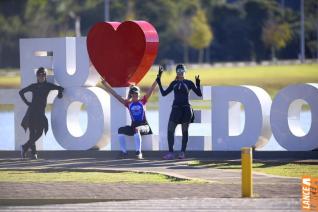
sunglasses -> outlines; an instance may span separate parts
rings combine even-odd
[[[177,68],[176,73],[185,73],[185,70],[180,68],[181,69],[178,69]]]

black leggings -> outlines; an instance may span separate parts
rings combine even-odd
[[[36,149],[36,147],[35,142],[41,137],[43,133],[43,129],[40,130],[32,129],[29,128],[30,136],[29,134],[29,139],[23,146],[24,151],[28,151],[29,148],[31,148],[31,153],[33,154],[37,154]]]
[[[174,135],[177,124],[178,123],[172,122],[174,121],[169,121],[168,126],[168,138],[169,152],[173,152],[175,150],[173,149],[174,143]],[[182,146],[181,151],[184,152],[186,151],[186,149],[188,141],[188,132],[189,124],[191,123],[182,123]]]

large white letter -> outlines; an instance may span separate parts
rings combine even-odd
[[[279,144],[286,149],[292,151],[305,151],[314,149],[318,147],[318,84],[300,84],[298,85],[292,85],[285,88],[280,91],[277,95],[273,102],[271,110],[271,114],[270,118],[273,134]],[[309,132],[305,134],[299,122],[300,118],[301,106],[306,103],[310,106],[312,118],[311,126]]]
[[[95,146],[102,146],[100,129],[104,129],[105,125],[97,127],[96,131],[92,132],[91,128],[95,124],[90,120],[94,120],[98,117],[99,124],[106,124],[102,120],[105,110],[105,103],[109,108],[109,99],[105,102],[98,102],[106,99],[101,96],[105,95],[109,98],[106,92],[102,92],[100,88],[83,86],[95,86],[100,79],[98,74],[94,68],[90,65],[86,46],[86,37],[80,37],[76,38],[72,37],[67,38],[46,38],[24,39],[20,39],[20,58],[21,80],[21,87],[25,87],[32,83],[36,82],[35,71],[41,66],[54,72],[48,74],[48,81],[58,84],[65,88],[66,96],[61,100],[56,102],[64,102],[66,109],[65,113],[55,112],[60,108],[55,108],[59,103],[53,104],[52,121],[53,122],[58,120],[58,125],[52,123],[52,130],[58,143],[66,149],[83,149]],[[88,107],[88,121],[89,125],[86,134],[75,139],[72,135],[78,128],[75,121],[71,124],[67,124],[67,121],[72,119],[66,119],[68,111],[72,113],[72,109],[78,112],[79,107],[75,103],[70,106],[70,110],[67,109],[73,100],[69,102],[70,99],[77,99]],[[78,144],[78,147],[75,147],[76,143],[72,143],[72,140],[84,139],[86,135],[90,137],[86,144]],[[48,105],[52,102],[56,94],[52,97],[50,93],[48,100]],[[71,137],[70,144],[64,142],[68,142],[68,136]],[[16,138],[16,144],[21,142]],[[65,126],[64,132],[60,127]],[[109,113],[104,114],[109,117]],[[63,119],[65,123],[60,123]],[[61,134],[61,130],[65,135]],[[92,133],[97,135],[91,135]],[[96,114],[102,112],[98,115]]]
[[[198,110],[194,109],[195,117],[194,123],[191,123],[189,129],[189,141],[187,146],[187,150],[203,151],[203,150],[207,151],[211,150],[211,139],[210,134],[212,132],[207,132],[204,130],[193,131],[193,127],[204,129],[205,126],[209,123],[211,123],[210,116],[211,118],[210,111],[206,110]],[[174,98],[173,91],[168,95],[163,97],[160,93],[159,96],[159,150],[168,150],[167,132],[167,128],[169,120],[169,116],[171,112],[172,103]],[[190,93],[189,100],[211,100],[211,93],[210,86],[205,86],[201,88],[203,96],[199,98],[192,90]],[[182,138],[181,125],[178,125],[175,131],[175,135],[174,150],[180,150],[182,145]],[[192,102],[191,103],[194,107],[196,103]],[[202,105],[203,101],[200,102]]]
[[[55,79],[62,87],[87,86],[95,86],[99,79],[99,74],[95,71],[90,71],[90,66],[86,46],[86,37],[81,37],[77,38],[70,37],[66,38],[46,38],[24,39],[20,39],[20,60],[21,82],[21,87],[25,87],[32,83],[36,82],[35,70],[42,66],[42,67],[53,70],[54,74],[53,76],[48,75],[48,81],[54,83]]]
[[[68,150],[87,150],[94,147],[103,148],[109,141],[110,127],[110,110],[109,103],[110,99],[108,94],[103,90],[97,87],[85,88],[80,87],[76,88],[69,88],[65,89],[63,98],[61,99],[56,98],[54,101],[51,118],[53,133],[56,139],[62,147]],[[75,102],[82,102],[86,107],[88,117],[86,133],[83,133],[79,125],[80,124],[78,120],[80,105],[73,105],[72,110],[68,111],[70,105]]]
[[[271,132],[269,120],[270,112],[271,99],[267,92],[261,88],[253,86],[231,86],[225,87],[221,86],[212,87],[212,150],[239,150],[243,147],[248,147],[255,146],[256,148],[260,148],[268,142],[271,136]],[[238,105],[233,104],[233,102],[239,102],[244,105],[245,115],[245,123],[244,130],[239,134],[240,131],[236,125],[241,123],[237,119],[239,118],[240,108]],[[236,110],[236,115],[228,116],[235,113]],[[229,111],[230,104],[232,109]],[[232,122],[237,124],[229,124]]]

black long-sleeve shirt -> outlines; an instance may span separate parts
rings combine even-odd
[[[192,81],[184,79],[185,80],[176,80],[172,81],[166,90],[163,89],[161,83],[160,79],[156,82],[158,82],[160,93],[161,91],[162,96],[164,96],[168,95],[173,89],[174,93],[174,98],[173,105],[178,106],[190,105],[189,100],[189,94],[190,90],[193,90],[196,95],[201,96],[202,96],[200,86],[195,86],[195,85]]]
[[[47,131],[48,127],[47,118],[46,120],[45,113],[45,108],[47,104],[47,99],[48,95],[51,90],[58,90],[59,92],[59,97],[65,88],[58,86],[48,82],[43,82],[45,83],[34,83],[20,90],[19,93],[24,103],[28,105],[28,109],[25,116],[24,117],[21,124],[25,130],[30,127],[34,129],[36,129],[40,130],[45,129],[45,133]],[[24,95],[27,91],[32,93],[32,98],[31,102],[28,102]]]

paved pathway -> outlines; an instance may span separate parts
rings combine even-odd
[[[15,205],[14,208],[0,207],[0,210],[24,210],[16,205],[50,204],[43,206],[37,206],[40,210],[48,211],[64,207],[68,210],[80,210],[84,207],[90,206],[92,210],[102,210],[110,208],[114,211],[121,211],[126,207],[138,211],[157,211],[161,208],[170,207],[169,211],[180,211],[186,209],[192,212],[194,208],[204,211],[211,211],[216,210],[225,211],[234,208],[240,210],[249,209],[254,212],[256,208],[270,210],[274,209],[289,210],[299,210],[300,196],[300,179],[295,178],[279,177],[254,173],[254,198],[241,199],[241,172],[209,168],[188,167],[188,160],[179,160],[165,161],[158,159],[141,160],[129,159],[122,160],[97,158],[41,159],[34,161],[22,161],[16,157],[9,159],[0,159],[0,170],[33,170],[46,171],[50,170],[63,171],[79,170],[84,171],[107,171],[111,170],[122,171],[156,172],[180,178],[191,179],[201,179],[207,183],[183,184],[138,184],[116,183],[103,184],[62,182],[56,183],[16,183],[0,182],[0,205]],[[62,203],[80,203],[93,201],[103,201],[103,203],[93,203],[55,206],[51,204]],[[31,211],[35,206],[28,206]],[[150,204],[156,205],[151,208]]]
[[[149,212],[154,211],[158,212],[167,211],[179,212],[207,211],[211,212],[216,211],[220,211],[224,212],[229,211],[235,212],[244,211],[252,211],[250,212],[261,211],[263,212],[268,211],[299,211],[300,205],[298,200],[282,198],[270,199],[253,199],[231,198],[190,198],[178,199],[156,199],[146,200],[124,201],[118,201],[100,202],[80,204],[57,204],[37,206],[18,206],[0,207],[0,211],[73,211],[112,211],[110,212],[129,211],[136,212],[145,211]]]
[[[49,159],[51,160],[40,159],[36,161],[22,161],[19,159],[0,159],[0,169],[25,170],[29,169],[54,170],[84,170],[88,171],[93,170],[107,171],[107,170],[151,172],[161,173],[173,176],[187,179],[191,179],[195,178],[213,182],[216,182],[224,184],[241,184],[241,174],[240,170],[232,170],[218,169],[199,167],[188,166],[189,161],[194,160],[190,158],[186,160],[169,160],[169,161],[157,159],[144,160],[126,159],[122,160],[114,159],[88,158],[73,158],[71,159]],[[268,175],[255,172],[253,176],[255,184],[291,184],[300,183],[300,180],[296,178],[281,177]]]

